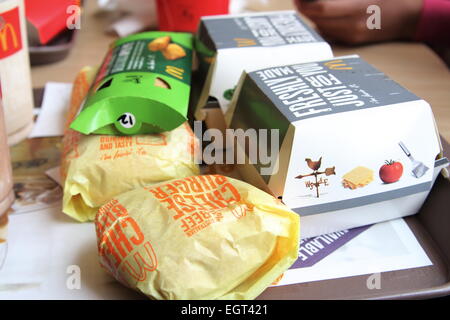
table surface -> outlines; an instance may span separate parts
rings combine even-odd
[[[333,46],[334,56],[357,54],[399,83],[417,95],[430,103],[433,109],[439,131],[446,140],[450,142],[450,73],[444,62],[428,47],[419,43],[403,43],[395,42],[356,47],[341,47]],[[62,61],[53,64],[33,67],[32,72],[33,87],[43,87],[49,81],[72,82],[78,70],[87,65],[97,65],[101,62],[109,44],[114,40],[115,36],[105,32],[113,18],[110,14],[99,12],[94,1],[86,1],[81,22],[81,28],[78,32],[76,42],[68,57]]]

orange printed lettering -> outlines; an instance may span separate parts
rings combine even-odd
[[[116,215],[116,217],[122,217],[128,214],[128,213],[125,207],[124,207],[120,204],[118,204],[111,209]]]
[[[165,186],[167,190],[167,191],[169,194],[170,195],[177,193],[178,193],[178,189],[173,185],[169,183],[170,184],[166,184]]]
[[[218,207],[211,202],[205,197],[207,197],[206,195],[210,195],[210,193],[208,193],[205,195],[206,194],[202,194],[196,195],[196,198],[198,198],[202,200],[204,204],[208,206],[212,209],[218,209]],[[204,207],[203,205],[202,207]]]
[[[218,185],[221,185],[228,181],[226,177],[221,175],[214,175],[215,181]]]
[[[122,230],[120,224],[116,224],[112,230],[111,228],[108,232],[112,241],[122,257],[123,258],[125,258],[127,254],[122,245],[123,244],[129,253],[132,249],[132,247]]]
[[[227,189],[234,195],[227,199],[224,200],[227,201],[229,203],[233,202],[237,202],[240,201],[241,198],[239,193],[235,187],[230,183],[226,183],[221,189],[221,191],[224,195],[227,191]]]
[[[153,188],[149,190],[149,191],[153,193],[154,196],[158,199],[164,199],[168,197],[168,194],[163,191],[161,187],[156,187],[158,188]]]
[[[167,209],[171,210],[175,210],[177,214],[173,216],[174,221],[175,220],[177,220],[180,218],[184,215],[184,212],[178,208],[178,207],[172,198],[168,198],[161,201],[162,202],[166,202],[170,205],[167,206]]]
[[[135,245],[137,245],[141,244],[144,240],[144,236],[140,228],[134,219],[130,217],[127,217],[121,221],[121,224],[123,228],[126,228],[127,224],[129,223],[135,232],[136,234],[136,236],[131,236],[130,238],[131,242]]]
[[[221,193],[217,190],[216,190],[212,193],[214,194],[207,194],[208,199],[213,202],[221,208],[223,208],[227,206],[227,204]]]
[[[195,207],[184,202],[184,197],[178,194],[177,194],[173,196],[174,201],[179,205],[182,206],[182,209],[189,213],[194,211],[195,209]]]
[[[190,187],[193,192],[203,192],[203,190],[202,186],[197,180],[195,177],[186,178],[186,180],[190,182]]]
[[[183,180],[177,180],[172,183],[176,186],[177,186],[180,191],[184,193],[189,193],[189,188],[187,182]]]
[[[216,184],[215,184],[214,180],[213,180],[211,175],[206,175],[206,178],[209,182],[212,188],[214,189],[216,188]]]
[[[103,242],[106,244],[107,248],[106,252],[108,252],[113,255],[113,256],[115,260],[115,265],[117,268],[120,264],[122,260],[120,256],[119,256],[110,240],[107,236],[104,236],[103,238]]]

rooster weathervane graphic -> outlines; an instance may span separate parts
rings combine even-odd
[[[313,161],[309,158],[306,158],[305,160],[308,166],[313,172],[309,174],[303,175],[299,175],[294,178],[299,179],[301,179],[306,177],[313,176],[315,177],[315,182],[311,182],[309,181],[305,182],[306,187],[310,189],[316,188],[316,195],[318,199],[319,197],[319,186],[322,184],[326,186],[328,185],[328,179],[319,178],[321,179],[319,180],[318,181],[318,176],[325,174],[325,176],[335,175],[335,166],[328,168],[324,169],[326,170],[321,172],[317,170],[319,170],[321,165],[322,157],[320,157],[318,161]]]

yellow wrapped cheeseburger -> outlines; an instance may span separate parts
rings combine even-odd
[[[299,216],[270,195],[244,182],[219,175],[203,175],[178,179],[135,189],[117,196],[100,208],[95,221],[101,265],[121,283],[138,291],[153,299],[252,299],[256,297],[294,263],[298,255],[299,233]]]
[[[130,136],[88,135],[84,135],[69,128],[70,124],[75,117],[88,90],[96,71],[91,68],[87,67],[81,70],[75,81],[63,141],[61,173],[64,183],[63,212],[80,221],[86,221],[93,220],[99,207],[116,195],[142,185],[198,174],[200,170],[194,161],[194,153],[197,141],[191,129],[187,123],[169,132]]]

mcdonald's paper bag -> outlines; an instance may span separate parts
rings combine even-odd
[[[299,234],[300,230],[299,216],[268,194],[244,182],[219,175],[200,175],[142,187],[117,196],[98,210],[95,222],[98,242],[98,249],[101,265],[120,282],[154,299],[252,299],[256,297],[294,263],[298,255]]]
[[[27,39],[24,8],[23,0],[10,0],[8,1],[0,1],[0,72],[1,82],[0,97],[3,102],[5,116],[6,130],[9,144],[13,145],[24,139],[32,129],[33,121],[33,101]]]

